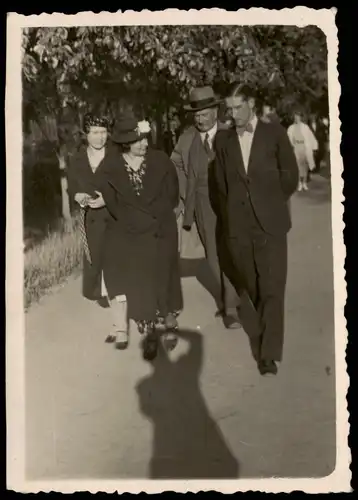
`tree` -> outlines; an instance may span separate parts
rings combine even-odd
[[[98,84],[108,84],[108,95],[113,94],[110,87],[114,85],[116,92],[129,97],[140,96],[142,108],[152,113],[152,106],[161,106],[165,96],[180,103],[193,85],[212,84],[220,91],[227,83],[237,79],[256,84],[272,93],[283,88],[290,99],[298,97],[309,103],[327,93],[327,48],[324,34],[315,26],[300,28],[292,26],[106,26],[102,27],[45,28],[25,29],[23,39],[23,71],[26,81],[39,83],[40,74],[42,80],[50,78],[62,102],[76,105],[93,100],[98,90]]]
[[[166,83],[181,98],[185,97],[190,87],[202,84],[216,84],[234,80],[237,76],[246,81],[264,82],[270,78],[270,69],[276,69],[275,65],[265,52],[260,51],[252,36],[251,28],[238,26],[111,26],[105,27],[50,28],[27,29],[24,35],[24,75],[28,81],[38,81],[38,75],[44,71],[50,72],[60,94],[65,102],[86,98],[90,87],[100,79],[104,81],[116,81],[122,90],[135,92],[159,89]],[[71,93],[67,92],[70,84]]]
[[[306,112],[317,111],[328,115],[328,102],[327,47],[326,38],[323,32],[316,26],[309,26],[302,28],[294,26],[254,26],[253,31],[253,36],[262,50],[266,52],[274,61],[277,71],[271,85],[267,86],[266,90],[277,103],[282,114],[290,114],[296,106],[303,108]]]
[[[80,126],[81,116],[88,106],[96,106],[100,100],[114,115],[128,101],[140,112],[155,121],[159,144],[163,118],[169,117],[169,107],[180,109],[192,86],[211,84],[219,94],[225,92],[227,84],[235,80],[249,82],[258,86],[266,94],[279,97],[279,109],[286,114],[297,102],[310,109],[315,101],[325,100],[327,93],[327,49],[324,35],[317,27],[298,28],[294,26],[144,26],[58,27],[24,28],[23,33],[23,57],[24,113],[25,122],[31,118],[42,124],[45,116],[52,115],[59,130],[67,128],[65,117],[70,111],[74,117],[70,122]],[[54,144],[59,160],[60,168],[64,168],[70,134],[59,134]]]

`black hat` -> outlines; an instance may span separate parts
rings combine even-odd
[[[121,114],[115,124],[113,132],[111,137],[114,142],[123,144],[135,142],[146,136],[150,133],[150,123],[144,120],[139,121],[132,113],[128,112]]]

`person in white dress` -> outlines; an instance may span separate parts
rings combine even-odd
[[[299,170],[299,176],[298,191],[308,190],[308,177],[309,171],[313,171],[315,167],[314,153],[318,148],[318,143],[316,138],[309,126],[303,121],[301,112],[296,112],[294,116],[294,123],[288,127],[287,133],[294,150]]]

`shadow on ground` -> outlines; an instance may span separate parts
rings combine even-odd
[[[196,277],[198,281],[212,296],[217,303],[218,299],[218,292],[214,277],[205,258],[195,259],[190,259],[181,258],[180,262],[181,274],[182,278],[192,277]]]
[[[331,202],[331,184],[328,179],[323,179],[322,177],[312,176],[312,177],[309,183],[309,191],[297,193],[297,196],[306,200],[310,204],[314,205],[321,204],[326,204]]]
[[[209,412],[201,392],[199,380],[201,372],[203,359],[203,339],[201,334],[195,331],[181,330],[177,335],[189,345],[188,351],[180,356],[178,360],[171,360],[167,353],[162,348],[158,357],[152,365],[153,370],[151,375],[141,380],[136,387],[141,411],[153,424],[153,449],[149,469],[149,477],[153,479],[160,479],[233,478],[239,478],[239,464],[226,443],[221,431]]]

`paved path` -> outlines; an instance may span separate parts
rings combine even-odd
[[[185,310],[180,319],[183,335],[194,341],[182,340],[169,359],[162,353],[153,367],[142,361],[138,347],[139,337],[134,330],[130,347],[126,352],[119,352],[103,342],[110,324],[107,310],[100,308],[80,297],[80,279],[72,280],[62,290],[46,298],[26,315],[26,363],[27,479],[110,478],[206,477],[297,477],[318,477],[330,474],[335,467],[335,400],[332,253],[330,222],[330,194],[328,181],[315,176],[310,193],[296,194],[292,200],[293,228],[289,237],[289,270],[286,306],[286,335],[284,359],[276,378],[261,378],[251,356],[246,334],[242,331],[226,331],[214,316],[214,301],[193,275],[183,278]]]

